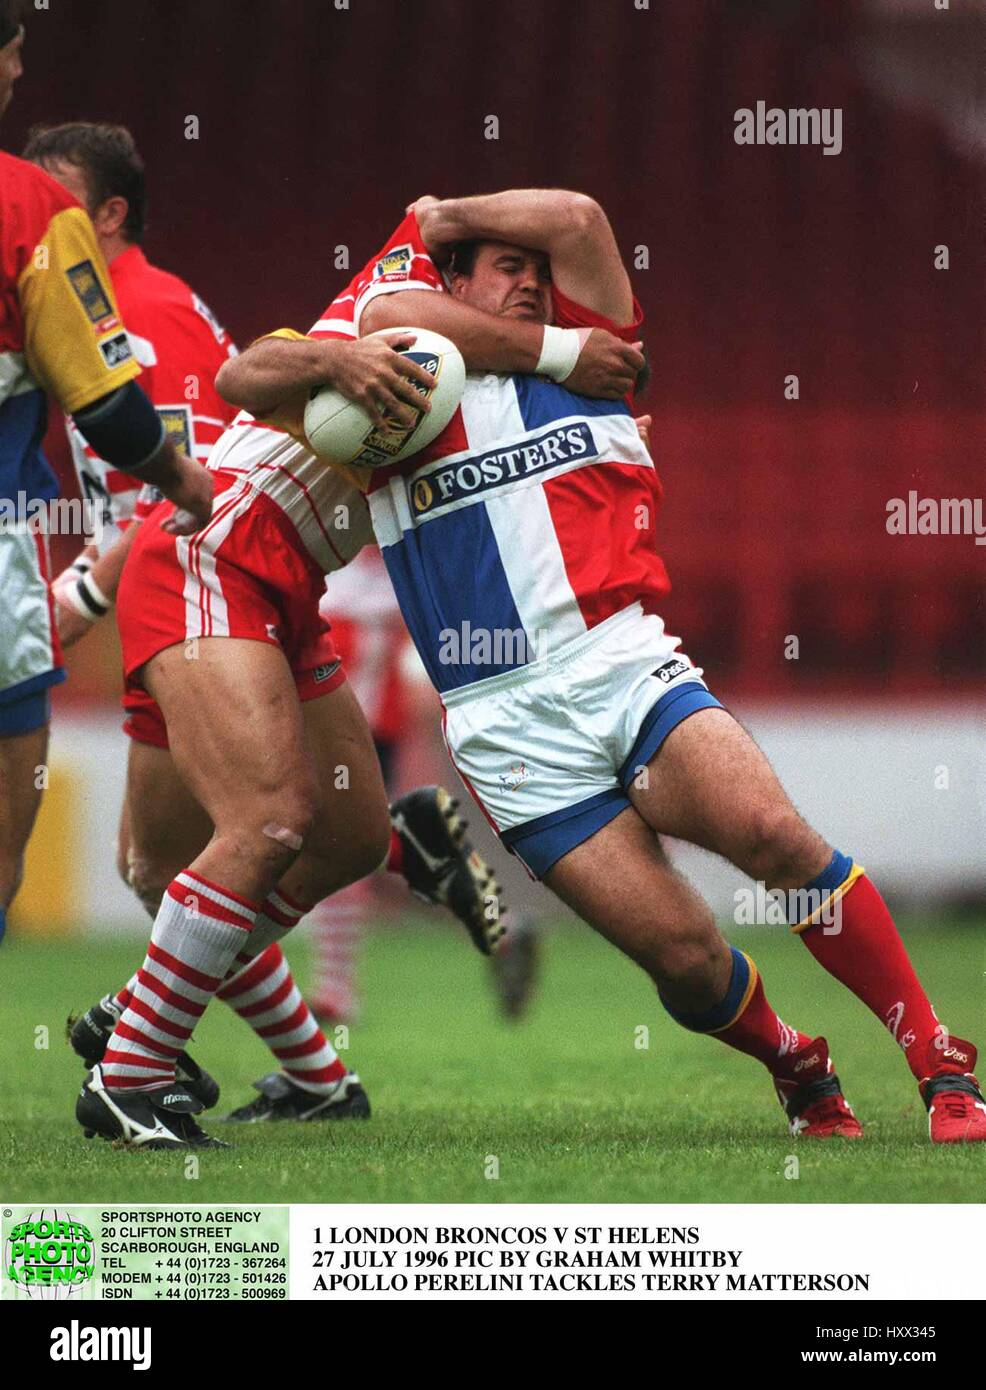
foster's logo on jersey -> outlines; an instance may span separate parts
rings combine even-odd
[[[532,475],[564,467],[568,463],[583,462],[597,454],[598,450],[588,421],[577,421],[526,439],[519,443],[443,465],[412,482],[409,489],[410,503],[415,516],[420,518],[440,507],[466,500],[482,497],[499,488]]]

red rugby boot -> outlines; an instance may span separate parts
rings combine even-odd
[[[774,1076],[775,1090],[788,1118],[791,1135],[796,1137],[825,1139],[836,1138],[857,1139],[863,1136],[862,1128],[844,1097],[838,1077],[833,1070],[826,1038],[819,1037],[802,1046],[786,1060],[787,1077]]]
[[[928,1052],[929,1075],[919,1083],[919,1089],[929,1115],[929,1133],[933,1143],[986,1142],[986,1103],[973,1070],[977,1059],[977,1049],[972,1044],[954,1037],[943,1036],[932,1043]]]

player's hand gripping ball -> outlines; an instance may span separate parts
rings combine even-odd
[[[430,405],[430,410],[416,411],[413,423],[380,430],[362,407],[329,386],[314,389],[305,409],[304,426],[312,451],[318,456],[337,463],[372,468],[387,467],[405,460],[431,443],[450,421],[461,399],[465,383],[465,366],[458,348],[444,336],[424,329],[404,328],[381,330],[389,336],[404,332],[415,335],[414,345],[397,351],[418,363],[437,380],[431,391],[423,391],[415,382],[414,387]]]

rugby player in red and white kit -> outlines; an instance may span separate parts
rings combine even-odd
[[[765,1064],[795,1136],[859,1138],[862,1134],[831,1065],[827,1042],[790,1027],[771,1008],[754,962],[720,936],[710,910],[666,859],[658,836],[668,834],[711,849],[786,898],[789,921],[815,959],[866,1004],[899,1044],[925,1103],[933,1142],[986,1141],[986,1105],[973,1071],[977,1050],[940,1025],[881,897],[861,866],[822,839],[797,813],[760,750],[711,694],[658,615],[670,585],[652,539],[662,493],[652,460],[634,431],[628,399],[608,407],[577,393],[563,368],[576,346],[558,327],[547,327],[536,374],[470,376],[459,411],[439,438],[407,463],[374,471],[367,480],[372,519],[407,625],[446,708],[446,740],[459,772],[507,845],[570,906],[649,973],[669,1014],[685,1028],[714,1036]],[[361,332],[407,323],[442,331],[462,345],[483,321],[601,326],[634,338],[641,317],[605,213],[590,199],[556,190],[516,190],[486,197],[419,201],[356,286],[354,315]],[[297,433],[299,400],[290,401],[291,380],[305,380],[305,348],[266,342],[224,370],[220,388],[242,405],[266,410],[283,400],[279,418]],[[471,645],[469,635],[519,635],[521,642]],[[451,256],[447,295],[433,265]],[[349,312],[339,300],[328,315]]]
[[[215,374],[236,348],[202,300],[181,279],[150,264],[140,246],[146,215],[145,169],[127,129],[87,122],[33,130],[25,154],[58,180],[89,212],[137,360],[143,368],[142,382],[173,441],[203,465],[234,412],[214,389]],[[280,1069],[257,1083],[262,1095],[233,1113],[236,1118],[335,1118],[366,1113],[366,1097],[336,1055],[302,999],[279,948],[272,946],[262,961],[244,960],[220,993],[271,1050]],[[119,870],[154,919],[167,883],[210,840],[212,823],[176,773],[161,710],[144,690],[129,685],[124,696],[130,740],[126,791],[118,840]],[[82,492],[105,507],[102,547],[92,546],[55,583],[60,625],[66,643],[75,640],[109,609],[136,524],[161,500],[100,457],[68,420],[68,428]],[[487,868],[482,881],[462,863],[444,863],[445,875],[415,873],[413,847],[404,865],[410,883],[434,902],[476,915],[479,890],[492,891],[496,886]],[[136,976],[114,995],[107,995],[73,1023],[70,1042],[89,1067],[102,1058],[107,1037],[140,981]],[[178,1079],[207,1108],[218,1100],[217,1084],[183,1050],[178,1060]],[[447,842],[462,822],[451,803],[436,836],[447,861],[468,859],[468,851]],[[436,815],[439,788],[410,794],[426,832]],[[276,905],[283,927],[297,920],[297,907],[285,900]]]
[[[164,711],[176,767],[216,829],[208,845],[165,891],[137,991],[116,1023],[103,1060],[86,1079],[75,1113],[86,1130],[144,1146],[210,1143],[192,1118],[192,1107],[172,1091],[175,1062],[198,1018],[233,966],[259,951],[291,925],[279,905],[288,902],[303,908],[377,867],[390,843],[387,808],[368,730],[349,689],[344,684],[316,699],[335,672],[332,662],[313,667],[313,647],[323,634],[317,611],[325,574],[346,561],[372,538],[366,506],[349,481],[313,457],[305,445],[271,422],[243,416],[223,436],[209,460],[217,479],[212,521],[187,545],[175,545],[167,531],[168,506],[159,507],[141,527],[119,589],[118,612],[127,678],[148,690]],[[414,342],[410,334],[359,342],[320,322],[302,344],[306,364],[294,381],[301,401],[315,385],[330,384],[365,406],[376,423],[411,423],[430,376],[393,349]],[[632,376],[623,345],[603,332],[578,353],[585,386],[622,394]],[[541,352],[525,331],[513,353],[517,365],[535,365]],[[485,332],[491,366],[504,361],[503,334]]]

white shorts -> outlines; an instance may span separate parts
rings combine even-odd
[[[701,708],[722,707],[703,682],[702,671],[678,650],[680,639],[666,634],[661,617],[645,614],[638,602],[549,657],[540,675],[525,667],[445,695],[444,735],[454,766],[506,846],[521,859],[535,877],[541,877],[559,859],[630,805],[626,790],[677,724]]]
[[[65,678],[49,586],[48,538],[24,526],[0,531],[0,736],[26,733],[48,722],[49,687]]]

